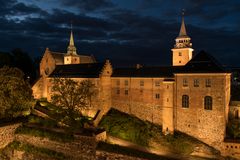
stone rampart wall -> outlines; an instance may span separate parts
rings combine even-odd
[[[14,140],[14,133],[16,129],[17,128],[22,124],[18,123],[16,124],[15,124],[3,126],[0,127],[0,149],[5,147],[6,146],[11,142]]]
[[[34,146],[38,147],[45,148],[59,152],[63,153],[68,156],[71,157],[78,159],[91,160],[95,159],[96,150],[96,144],[95,137],[81,136],[77,136],[75,140],[72,142],[67,143],[63,143],[55,141],[49,140],[48,138],[36,137],[30,136],[28,135],[19,134],[15,135],[15,140],[23,143],[27,143]]]
[[[133,102],[129,103],[125,101],[113,100],[112,99],[112,104],[113,108],[114,108],[125,113],[134,115],[139,118],[143,120],[144,120],[160,125],[162,125],[162,107],[149,103]]]
[[[222,155],[226,156],[230,156],[235,158],[240,159],[240,143],[238,142],[239,143],[229,142],[223,142],[221,152]]]
[[[96,159],[97,159],[101,160],[99,159],[115,160],[144,160],[146,159],[135,157],[133,157],[121,154],[107,152],[105,151],[97,151],[96,154]]]

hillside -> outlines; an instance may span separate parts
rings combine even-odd
[[[99,126],[105,128],[108,134],[112,136],[116,137],[138,144],[138,145],[148,147],[159,150],[164,151],[167,153],[177,154],[183,156],[190,156],[194,154],[196,155],[203,154],[207,157],[219,157],[219,152],[213,148],[207,145],[193,137],[187,135],[183,133],[176,131],[174,135],[168,135],[166,136],[162,134],[161,130],[161,126],[153,124],[147,121],[143,121],[136,117],[119,111],[112,108],[105,117],[104,116],[99,125]],[[198,151],[203,153],[197,153],[196,149],[198,149]]]

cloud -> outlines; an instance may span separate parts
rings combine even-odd
[[[62,3],[63,6],[77,7],[78,8],[85,11],[92,11],[99,10],[105,8],[112,7],[115,5],[109,0],[76,0],[78,1],[74,0],[61,0],[60,3]]]
[[[110,57],[114,64],[124,65],[127,64],[141,63],[151,65],[159,65],[170,64],[171,58],[171,49],[175,43],[174,40],[179,31],[180,25],[179,21],[169,21],[171,16],[147,16],[138,10],[122,8],[118,8],[109,1],[103,0],[103,4],[96,4],[100,1],[95,1],[93,5],[86,1],[72,1],[61,0],[61,4],[68,3],[64,8],[54,8],[50,11],[35,5],[31,5],[27,3],[20,3],[16,0],[4,1],[0,0],[3,4],[0,7],[0,13],[5,16],[0,17],[0,32],[2,39],[2,43],[0,43],[0,50],[7,51],[14,49],[12,48],[20,47],[36,56],[42,55],[47,46],[52,50],[56,51],[65,52],[67,48],[70,29],[70,22],[73,21],[73,27],[75,44],[80,54],[94,54],[100,61]],[[193,46],[196,52],[203,49],[213,54],[225,63],[227,59],[237,64],[238,51],[239,33],[235,31],[230,31],[225,27],[211,28],[209,23],[201,17],[208,14],[212,16],[223,13],[221,11],[217,12],[216,8],[213,12],[203,13],[208,7],[219,7],[226,11],[217,1],[203,3],[191,0],[185,0],[189,6],[195,6],[190,16],[189,10],[187,10],[188,14],[186,22],[187,26],[187,30],[193,42]],[[67,10],[66,7],[75,7],[89,11],[86,13],[76,12]],[[150,1],[146,8],[154,7],[157,2],[154,0]],[[26,16],[20,20],[7,17],[9,16],[17,17],[22,15]],[[94,11],[98,11],[101,16],[92,16],[88,13],[97,13]],[[199,25],[191,20],[195,19],[200,22],[206,22]],[[232,11],[238,7],[233,5],[228,9]],[[171,5],[173,1],[165,3],[164,7]],[[178,12],[177,5],[176,8],[170,8],[170,10]],[[161,14],[166,15],[167,11],[163,10]],[[81,5],[80,2],[86,3]],[[229,20],[223,23],[229,22]]]

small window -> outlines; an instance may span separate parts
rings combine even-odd
[[[188,86],[188,81],[185,77],[183,80],[183,86],[186,87]]]
[[[140,94],[143,94],[143,89],[140,89]]]
[[[128,86],[128,80],[125,80],[125,86]]]
[[[205,81],[206,87],[211,87],[211,80],[210,79],[206,79],[206,83]]]
[[[156,95],[155,93],[155,98],[158,99],[160,99],[160,94],[158,92]]]
[[[210,96],[205,96],[204,101],[204,109],[208,110],[212,110],[212,97]]]
[[[189,108],[189,96],[187,95],[183,95],[182,98],[182,108]]]
[[[75,59],[75,63],[77,61],[76,57]]]
[[[120,80],[117,80],[116,83],[117,86],[120,86]]]
[[[198,79],[194,79],[194,87],[199,87],[199,80]]]
[[[125,93],[125,95],[128,95],[128,90],[126,88]]]
[[[116,94],[120,95],[118,94],[120,94],[120,89],[118,87],[116,90]]]
[[[181,61],[178,62],[181,63]]]
[[[140,86],[144,86],[144,81],[142,79],[140,82]]]
[[[69,61],[68,57],[67,60],[68,61]]]
[[[182,54],[183,53],[179,52],[179,56],[182,56]]]
[[[155,81],[155,86],[158,87],[160,86],[160,81]]]

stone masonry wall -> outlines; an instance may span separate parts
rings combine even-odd
[[[223,142],[225,135],[226,122],[226,118],[225,109],[229,103],[228,101],[229,97],[228,97],[227,93],[230,92],[226,86],[226,74],[194,74],[186,75],[188,74],[176,75],[176,89],[175,104],[176,108],[174,113],[176,118],[175,123],[176,129],[180,131],[195,137],[199,139],[208,144],[217,148],[222,144],[219,143]],[[204,96],[212,96],[212,110],[208,110],[204,109]],[[182,108],[182,95],[189,95],[189,108]],[[206,79],[211,79],[211,87],[206,87],[205,83]],[[199,79],[199,87],[194,87],[194,79]],[[184,77],[188,82],[188,86],[183,86],[183,81]]]
[[[21,125],[19,122],[18,124],[14,124],[0,127],[0,149],[5,147],[6,146],[11,142],[14,140],[14,133],[17,128]]]
[[[127,77],[123,78],[114,78],[116,77],[112,78],[112,107],[129,114],[132,114],[140,118],[140,119],[149,121],[157,124],[162,125],[162,110],[163,90],[164,92],[163,83],[163,78],[131,78]],[[143,86],[140,85],[141,81],[143,81]],[[159,97],[155,96],[158,95]]]
[[[104,151],[97,151],[96,154],[96,159],[99,160],[144,160],[146,159],[135,157],[133,157],[125,155],[114,153],[112,153]]]
[[[96,144],[95,137],[80,136],[76,137],[76,140],[72,142],[66,143],[62,143],[55,141],[50,140],[47,138],[35,137],[27,135],[18,134],[15,136],[15,140],[18,141],[25,143],[27,143],[35,146],[38,147],[46,148],[54,151],[63,153],[70,157],[78,159],[90,160],[94,160],[95,159],[96,151]]]

